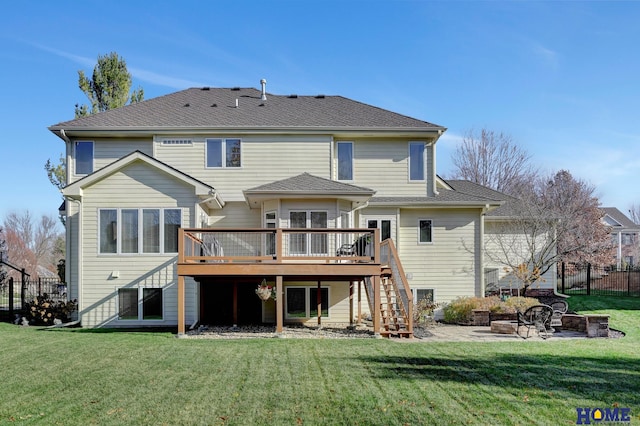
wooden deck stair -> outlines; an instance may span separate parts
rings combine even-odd
[[[410,289],[405,279],[405,275],[393,244],[392,240],[386,240],[381,244],[382,252],[383,264],[380,277],[380,299],[381,324],[379,332],[381,336],[386,337],[413,338],[412,307],[413,303]],[[370,279],[365,279],[365,289],[371,312],[375,311],[372,303],[374,290]]]

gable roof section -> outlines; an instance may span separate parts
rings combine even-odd
[[[261,91],[251,88],[234,89],[212,88],[191,88],[185,90],[53,125],[48,129],[59,135],[86,132],[113,131],[128,132],[192,131],[221,129],[268,130],[282,129],[315,130],[324,129],[335,131],[342,129],[347,130],[441,132],[447,129],[440,126],[349,99],[341,96],[283,96],[268,94],[266,101],[261,100]]]
[[[140,161],[173,177],[185,183],[194,187],[195,195],[202,197],[207,197],[211,198],[215,193],[215,189],[211,186],[196,179],[140,151],[135,151],[90,174],[66,186],[63,190],[63,195],[67,197],[76,198],[82,198],[83,190],[123,169],[127,166],[135,162]],[[225,204],[221,200],[221,204],[218,208]]]
[[[272,182],[242,191],[246,200],[252,208],[258,207],[261,202],[268,199],[281,198],[338,198],[347,200],[358,203],[363,203],[367,201],[375,194],[374,190],[328,179],[312,175],[308,173],[304,173],[299,175],[281,180]]]
[[[605,207],[601,208],[604,213],[603,221],[608,225],[615,229],[621,229],[640,230],[640,226],[636,224],[631,220],[617,208],[613,207]]]

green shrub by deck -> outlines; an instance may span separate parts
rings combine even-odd
[[[454,324],[469,324],[473,323],[473,310],[480,310],[488,311],[495,314],[500,313],[513,313],[526,310],[528,307],[536,305],[540,303],[537,299],[525,297],[512,297],[503,302],[498,296],[492,296],[490,297],[459,297],[448,304],[443,308],[444,322]]]

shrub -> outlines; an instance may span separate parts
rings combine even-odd
[[[77,310],[77,300],[70,301],[66,302],[62,301],[54,301],[48,298],[50,297],[45,292],[42,296],[38,296],[31,302],[27,302],[25,305],[25,316],[31,325],[53,325],[56,319],[62,322],[67,322],[71,320],[71,313]]]
[[[468,324],[473,322],[473,310],[481,310],[488,311],[492,313],[515,313],[517,309],[522,312],[529,307],[540,303],[537,299],[525,297],[512,297],[504,301],[495,296],[481,298],[477,297],[459,297],[447,305],[443,309],[445,323],[462,324]]]
[[[536,305],[540,304],[539,300],[535,298],[526,297],[522,297],[518,296],[519,297],[511,297],[507,299],[504,303],[509,310],[509,312],[513,312],[518,311],[523,312],[530,307]]]
[[[440,305],[427,298],[423,298],[414,306],[413,313],[413,320],[415,325],[426,325],[433,322],[433,316],[434,310]]]
[[[469,324],[472,320],[472,311],[477,308],[477,301],[469,297],[459,297],[451,302],[443,308],[444,320],[445,323],[462,324]]]

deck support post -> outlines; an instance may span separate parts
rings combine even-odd
[[[234,280],[233,285],[233,314],[232,312],[233,318],[233,327],[237,327],[238,321],[238,284],[237,280]]]
[[[321,281],[319,279],[317,282],[317,295],[316,299],[317,309],[317,320],[318,328],[321,328],[322,303],[321,285]]]
[[[375,275],[370,278],[372,278],[374,294],[373,299],[374,311],[372,321],[373,319],[374,336],[379,337],[380,335],[381,306],[380,304],[381,302],[380,277],[379,275]]]
[[[178,275],[178,293],[177,297],[178,319],[178,336],[183,336],[185,333],[185,283],[184,276]]]
[[[359,326],[361,324],[362,314],[362,281],[358,279],[358,302],[357,300],[358,306],[358,314],[356,322]]]
[[[349,284],[349,325],[353,327],[354,319],[354,281],[350,279]]]
[[[284,302],[283,281],[283,277],[279,274],[276,278],[276,295],[277,293],[276,300],[276,333],[282,334],[283,330],[283,316]]]

